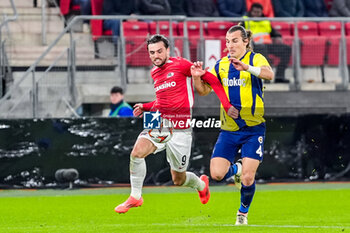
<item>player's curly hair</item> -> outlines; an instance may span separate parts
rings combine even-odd
[[[154,34],[156,35],[152,35],[149,39],[148,37],[147,44],[147,48],[148,50],[148,45],[150,44],[154,44],[162,41],[164,44],[165,48],[168,48],[169,46],[169,41],[165,36],[158,34]]]
[[[252,32],[250,30],[246,30],[242,25],[240,22],[238,25],[235,25],[230,28],[227,32],[228,33],[232,33],[236,31],[241,31],[241,34],[243,41],[248,41],[248,43],[246,47],[248,51],[249,50],[252,51],[252,48],[250,43],[251,41],[252,36]]]

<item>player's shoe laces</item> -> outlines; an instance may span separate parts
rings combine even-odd
[[[126,213],[130,208],[134,207],[138,207],[142,205],[143,203],[143,199],[142,197],[138,200],[131,196],[125,201],[125,202],[121,204],[116,207],[115,208],[115,212],[120,213]]]
[[[209,180],[208,176],[204,175],[201,175],[200,178],[205,183],[205,187],[202,191],[198,191],[201,203],[204,204],[205,204],[209,201],[210,197],[209,184]]]
[[[235,163],[237,167],[237,173],[234,175],[230,177],[225,181],[230,182],[234,182],[235,185],[240,191],[241,187],[241,180],[240,176],[241,178],[242,168],[242,159],[240,159]]]
[[[237,215],[235,225],[248,225],[248,223],[247,214],[242,214],[244,213],[237,212]]]

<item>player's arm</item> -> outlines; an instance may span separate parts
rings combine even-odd
[[[239,115],[239,111],[234,107],[232,105],[229,101],[225,92],[221,84],[217,78],[214,75],[207,71],[208,69],[209,68],[203,69],[202,68],[203,62],[195,62],[191,68],[191,72],[193,79],[198,79],[198,78],[202,79],[200,84],[199,82],[198,82],[200,86],[199,87],[203,91],[202,94],[208,94],[211,90],[212,87],[213,89],[220,100],[224,108],[228,115],[234,119],[237,119]],[[208,83],[211,87],[211,88],[205,84]]]
[[[202,68],[203,64],[203,62],[197,61],[199,62],[194,62],[194,63],[191,67],[191,74],[194,82],[194,86],[197,92],[200,96],[204,96],[208,95],[211,91],[211,88],[201,79],[201,75],[202,77],[208,69],[207,67],[204,71]]]
[[[255,66],[248,65],[244,63],[238,59],[231,57],[230,60],[231,62],[237,70],[242,71],[246,71],[250,73],[259,78],[267,80],[272,80],[274,77],[274,73],[270,66],[269,65]]]
[[[133,106],[134,108],[133,113],[135,117],[142,117],[143,113],[143,112],[148,111],[150,111],[155,104],[156,101],[151,101],[153,102],[143,103],[145,104],[139,103],[138,103]]]

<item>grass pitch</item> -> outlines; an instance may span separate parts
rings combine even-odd
[[[114,207],[124,201],[129,195],[129,188],[86,189],[82,190],[42,190],[34,191],[12,190],[0,190],[0,232],[115,232],[223,232],[328,232],[350,232],[350,183],[307,183],[305,184],[270,185],[258,185],[257,189],[249,215],[249,226],[234,226],[236,212],[239,206],[239,191],[233,186],[221,186],[211,187],[211,198],[208,204],[202,206],[196,192],[188,188],[165,187],[155,188],[144,188],[144,203],[142,207],[130,209],[126,214],[118,214],[114,212]]]

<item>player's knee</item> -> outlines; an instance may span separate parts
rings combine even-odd
[[[141,151],[136,148],[134,148],[131,153],[131,157],[139,158],[143,158],[144,156],[142,152],[141,154]]]
[[[131,156],[134,157],[138,158],[142,158],[146,157],[144,148],[143,148],[140,146],[136,145],[133,149],[131,153]]]
[[[220,181],[224,178],[224,174],[223,174],[220,172],[213,170],[211,172],[211,177],[213,180]]]
[[[245,186],[249,186],[253,184],[255,179],[255,174],[252,172],[248,172],[250,173],[243,173],[241,177],[241,181]]]

